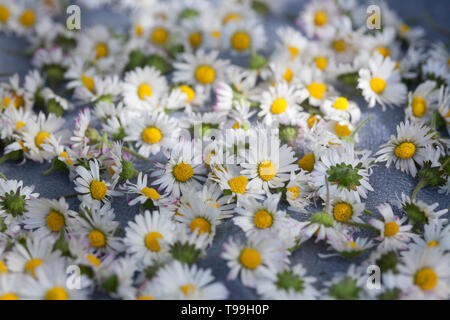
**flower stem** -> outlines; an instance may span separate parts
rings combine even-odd
[[[373,119],[373,115],[371,115],[368,117],[359,124],[353,131],[350,136],[350,138],[354,138],[354,137],[359,130],[360,130],[362,126],[366,124],[372,117]]]
[[[147,162],[150,162],[151,160],[145,157],[138,153],[127,147],[123,146],[122,149],[127,152],[138,158],[139,158]]]
[[[364,212],[371,216],[373,216],[373,212],[369,211],[371,210],[364,209]]]
[[[1,172],[0,173],[0,177],[4,179],[5,180],[7,180],[6,176]]]
[[[411,196],[411,201],[413,201],[419,191],[424,187],[425,187],[427,183],[426,180],[422,179],[418,182],[418,183],[413,191],[413,192]]]

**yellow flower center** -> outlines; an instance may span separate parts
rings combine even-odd
[[[193,32],[195,33],[191,33],[189,37],[189,42],[192,47],[195,48],[199,47],[202,43],[203,41],[203,37],[201,33],[199,32]]]
[[[348,102],[347,98],[343,97],[338,97],[340,98],[337,98],[333,105],[333,108],[344,111],[348,109]]]
[[[399,232],[399,228],[398,224],[394,221],[393,222],[389,222],[385,224],[385,229],[384,234],[386,237],[390,237],[395,235]]]
[[[212,83],[215,79],[215,70],[211,67],[207,65],[201,65],[196,69],[195,74],[196,80],[202,84],[207,84]]]
[[[192,166],[188,164],[182,162],[174,166],[173,170],[173,174],[176,180],[180,182],[185,182],[193,177],[194,173]]]
[[[87,76],[83,75],[81,78],[81,80],[83,84],[90,92],[94,92],[95,88],[95,83],[94,78]]]
[[[0,6],[0,22],[5,23],[9,20],[10,15],[10,11],[8,7],[1,5]]]
[[[284,98],[278,98],[272,103],[271,108],[271,112],[274,114],[280,114],[284,112],[287,108],[288,103],[287,102]]]
[[[104,43],[100,43],[95,46],[96,53],[96,59],[100,59],[108,56],[109,52],[108,46]]]
[[[35,277],[36,276],[35,271],[36,267],[37,267],[43,264],[43,262],[41,259],[35,258],[30,260],[25,264],[25,271],[29,272],[29,273]]]
[[[402,24],[400,28],[400,32],[403,34],[405,34],[409,32],[410,28],[408,25],[404,24]]]
[[[38,133],[35,138],[35,143],[38,148],[42,150],[42,149],[41,145],[50,137],[50,134],[49,133],[45,131],[42,131]]]
[[[239,257],[240,262],[245,268],[250,269],[254,269],[258,267],[261,264],[262,260],[260,253],[256,250],[252,248],[246,248],[241,252],[240,259]]]
[[[310,116],[307,121],[308,127],[311,129],[316,122],[318,121],[317,117],[313,115],[314,116]]]
[[[138,88],[138,92],[137,92],[140,99],[144,101],[146,98],[147,97],[151,97],[152,93],[152,87],[146,83],[142,83]]]
[[[141,191],[145,196],[153,200],[157,200],[160,199],[161,196],[160,195],[154,188],[144,187]]]
[[[311,84],[307,86],[310,96],[311,96],[316,99],[320,100],[323,96],[326,90],[326,85],[323,83],[311,83]]]
[[[347,125],[343,125],[337,124],[334,127],[334,129],[336,133],[339,137],[345,137],[350,136],[351,132]]]
[[[333,211],[333,215],[336,220],[340,222],[345,222],[349,220],[352,216],[353,213],[352,206],[347,203],[339,203],[334,206]]]
[[[68,153],[65,151],[63,151],[63,152],[59,154],[59,156],[65,159],[67,163],[67,164],[72,165],[73,163],[69,157],[68,158]]]
[[[181,285],[180,289],[186,296],[192,294],[196,289],[197,288],[193,285],[191,284],[187,284],[182,286]]]
[[[152,34],[152,41],[157,44],[160,45],[162,45],[166,43],[168,39],[169,35],[169,32],[164,28],[158,28],[154,30]]]
[[[0,296],[0,300],[19,300],[19,298],[16,294],[12,293],[7,293]]]
[[[250,46],[251,40],[250,36],[247,32],[239,31],[233,34],[231,41],[231,44],[234,49],[239,51],[243,51],[247,50]]]
[[[309,153],[302,157],[298,162],[298,166],[302,169],[309,172],[312,172],[314,168],[315,161],[315,157],[313,153]]]
[[[25,105],[25,101],[23,97],[21,96],[16,96],[18,95],[14,96],[14,106],[16,109],[20,109],[19,108],[24,106]]]
[[[385,58],[390,56],[391,55],[390,50],[386,47],[382,47],[382,46],[377,48],[378,53],[379,53]]]
[[[254,222],[256,227],[260,229],[263,229],[271,227],[273,223],[273,219],[271,214],[267,211],[263,209],[256,212],[254,216]]]
[[[64,288],[60,287],[55,287],[49,290],[48,290],[45,296],[45,300],[68,300],[69,297],[68,294]]]
[[[286,82],[291,82],[293,78],[294,75],[291,69],[290,68],[286,68],[286,70],[283,76],[284,80],[288,81]]]
[[[434,240],[431,241],[430,240],[427,244],[427,247],[434,247],[438,246],[438,242]]]
[[[325,57],[317,57],[314,59],[317,68],[323,71],[327,67],[328,61]]]
[[[194,99],[195,95],[195,91],[189,86],[185,85],[182,85],[178,87],[181,91],[182,92],[186,94],[187,98],[186,97],[186,102],[190,102]]]
[[[26,126],[26,124],[24,122],[20,121],[19,120],[16,124],[16,130],[18,131],[22,131],[20,130]]]
[[[88,253],[87,258],[91,264],[97,267],[101,265],[101,261],[94,255],[93,254],[89,254]]]
[[[106,244],[106,238],[104,234],[100,231],[98,230],[93,230],[89,233],[88,237],[90,242],[90,245],[96,248],[100,248],[105,246]]]
[[[151,232],[147,234],[145,238],[145,244],[147,248],[151,251],[155,252],[159,252],[161,249],[158,239],[163,239],[163,235],[158,232]]]
[[[220,38],[221,34],[220,31],[217,30],[212,32],[212,36],[215,38]]]
[[[412,103],[412,112],[415,117],[422,117],[426,114],[427,110],[427,105],[426,100],[421,97],[414,97]]]
[[[404,142],[397,146],[396,145],[394,152],[397,157],[401,159],[409,159],[413,157],[415,153],[416,149],[416,147],[413,143],[409,142]]]
[[[357,248],[357,244],[355,242],[351,241],[349,243],[350,248],[354,248],[352,249]]]
[[[290,200],[294,200],[299,196],[300,188],[298,186],[295,186],[287,188],[287,192],[291,193],[290,194],[289,197],[290,195]]]
[[[267,181],[271,180],[275,177],[276,173],[276,169],[274,165],[271,161],[262,161],[258,166],[258,172],[259,176],[262,180]]]
[[[317,12],[316,12],[314,16],[314,24],[317,26],[322,26],[326,24],[328,19],[326,13],[321,11]]]
[[[384,80],[380,78],[372,78],[370,82],[370,86],[373,91],[377,94],[380,94],[385,90],[386,84],[385,80]]]
[[[139,24],[135,26],[135,31],[136,35],[141,36],[143,34],[143,30],[144,30],[142,26],[142,25]]]
[[[195,232],[195,230],[198,230],[198,233],[201,234],[206,233],[210,233],[211,231],[211,226],[209,222],[204,218],[199,217],[194,219],[193,219],[190,224],[190,228],[191,232]]]
[[[228,185],[230,186],[232,192],[239,194],[244,194],[246,189],[247,181],[248,183],[248,178],[244,176],[239,176],[234,178],[233,178],[228,181]]]
[[[8,270],[4,262],[0,260],[0,274],[4,273],[8,273]]]
[[[289,46],[288,49],[291,55],[291,59],[294,59],[299,55],[300,51],[297,47],[293,46]]]
[[[35,23],[36,21],[36,17],[35,13],[31,10],[25,10],[22,14],[20,18],[20,21],[23,26],[27,28],[28,28],[32,27]]]
[[[336,40],[332,42],[332,45],[335,51],[339,52],[343,52],[346,51],[347,47],[347,45],[345,41],[343,40]]]
[[[106,196],[107,192],[107,186],[104,182],[96,180],[93,180],[91,183],[90,188],[90,192],[93,199],[97,200],[101,200]]]
[[[438,281],[438,277],[434,270],[430,268],[423,268],[416,273],[414,279],[415,284],[423,290],[425,291],[432,290],[437,285]]]
[[[63,215],[57,211],[51,210],[46,219],[47,225],[49,229],[55,232],[59,232],[64,225],[65,227],[65,219]]]
[[[242,19],[242,16],[240,14],[236,13],[231,13],[229,14],[225,17],[224,18],[222,22],[223,25],[226,25],[229,21],[234,20],[238,20]]]
[[[146,143],[150,144],[154,144],[158,142],[162,139],[162,135],[161,131],[157,128],[153,127],[148,127],[150,128],[146,128],[142,133],[142,138]]]

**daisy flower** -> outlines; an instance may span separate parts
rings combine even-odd
[[[358,223],[365,223],[360,217],[363,212],[365,208],[365,204],[354,200],[349,200],[343,197],[337,196],[331,198],[330,205],[330,209],[332,213],[334,220],[338,223],[344,223],[352,221]]]
[[[385,111],[386,106],[402,104],[406,99],[407,89],[405,85],[401,81],[399,73],[395,68],[395,64],[388,56],[385,60],[381,54],[376,53],[369,61],[369,69],[363,68],[359,70],[359,75],[357,87],[362,90],[362,93],[365,99],[369,103],[368,107],[374,107],[376,103],[380,104]]]
[[[379,247],[383,248],[385,250],[402,250],[407,248],[409,243],[416,235],[410,232],[412,225],[405,224],[407,217],[405,216],[401,217],[395,216],[390,205],[386,203],[384,204],[380,204],[377,208],[382,217],[382,220],[378,220],[374,218],[369,220],[369,224],[378,229],[379,235],[376,240],[380,241]]]
[[[128,205],[133,206],[139,203],[146,206],[146,202],[153,205],[158,204],[161,199],[161,194],[155,189],[147,186],[148,176],[140,172],[138,176],[136,184],[134,184],[128,181],[124,187],[124,190],[126,190],[126,193],[131,194],[137,195],[138,196],[128,202]]]
[[[47,118],[44,113],[39,113],[37,117],[36,121],[28,121],[26,131],[22,131],[24,145],[27,149],[26,156],[32,160],[43,163],[44,160],[50,160],[52,155],[43,149],[43,144],[47,143],[48,139],[52,136],[56,138],[60,137],[65,138],[67,132],[61,131],[61,129],[66,121],[62,118],[49,113]]]
[[[229,50],[234,54],[241,54],[248,53],[251,51],[257,52],[264,48],[266,44],[266,37],[264,27],[256,21],[252,20],[248,21],[240,20],[234,20],[236,21],[231,21],[223,28],[223,32],[221,36],[222,42],[222,47]]]
[[[405,122],[401,122],[396,128],[397,132],[397,136],[392,135],[388,142],[380,146],[380,150],[375,154],[378,155],[377,162],[382,162],[386,161],[386,167],[390,166],[392,162],[395,164],[396,169],[409,174],[415,178],[417,171],[416,164],[422,166],[423,164],[428,158],[425,147],[431,144],[431,138],[433,134],[428,126],[418,123],[411,123],[407,121]]]
[[[159,153],[162,147],[170,149],[174,146],[176,141],[179,137],[177,121],[161,112],[156,111],[154,112],[144,114],[135,120],[134,125],[127,127],[127,135],[124,141],[135,141],[140,154],[146,157]]]
[[[228,295],[228,291],[224,285],[217,282],[213,282],[214,278],[210,269],[200,269],[195,265],[189,266],[174,260],[172,263],[159,270],[154,281],[155,290],[161,293],[162,299],[191,300],[203,300],[207,299],[218,300],[226,299]]]
[[[361,112],[358,106],[354,101],[350,101],[345,97],[341,96],[327,99],[321,104],[320,109],[323,112],[325,119],[329,120],[342,121],[347,121],[353,124],[357,123],[361,117]]]
[[[310,38],[317,36],[321,38],[328,38],[332,36],[335,31],[334,20],[336,20],[339,15],[337,8],[334,2],[329,0],[323,1],[314,0],[309,2],[301,12],[297,22],[305,31],[306,35]]]
[[[212,206],[220,211],[220,219],[222,220],[233,216],[234,212],[235,205],[229,203],[229,197],[223,195],[222,189],[219,185],[208,180],[201,190],[200,198],[209,206]],[[185,197],[183,196],[180,201],[182,202],[189,203],[189,196]]]
[[[175,226],[169,215],[155,211],[151,214],[150,211],[145,211],[144,215],[137,215],[134,221],[130,221],[125,230],[126,234],[124,242],[127,247],[127,252],[135,256],[138,260],[147,265],[156,260],[160,260],[165,261],[168,257],[168,252],[170,244],[174,241],[174,234]]]
[[[434,248],[430,248],[426,250],[417,249],[406,251],[402,253],[401,262],[399,266],[399,272],[407,276],[407,281],[408,289],[405,294],[409,299],[448,299],[450,296],[450,288],[448,280],[450,276],[450,260],[448,255],[444,255],[441,250]]]
[[[298,74],[298,80],[299,84],[303,85],[306,90],[308,94],[308,103],[313,106],[318,107],[334,90],[326,83],[321,70],[315,69],[307,66],[303,66],[302,70]]]
[[[101,179],[100,174],[99,161],[96,159],[89,161],[89,171],[83,166],[79,165],[76,169],[78,176],[74,181],[75,185],[75,190],[79,193],[78,197],[82,203],[87,204],[92,204],[96,205],[107,204],[109,203],[112,196],[117,196],[121,194],[120,192],[114,191],[112,186],[107,182]]]
[[[307,271],[300,263],[292,267],[286,267],[275,273],[266,269],[262,271],[262,276],[258,279],[256,288],[258,293],[262,296],[263,299],[290,300],[314,300],[319,298],[319,292],[313,287],[317,279],[312,276],[307,276]]]
[[[152,67],[147,66],[144,68],[136,68],[135,70],[128,72],[125,76],[123,86],[123,91],[124,101],[129,107],[148,112],[151,106],[149,102],[159,101],[157,100],[168,91],[167,79],[161,75],[160,71]]]
[[[276,45],[276,47],[273,59],[276,60],[283,59],[295,60],[299,58],[299,56],[303,55],[303,50],[307,47],[308,43],[307,39],[303,37],[301,33],[295,29],[291,27],[287,27],[279,27],[276,31],[279,41]]]
[[[119,222],[115,221],[115,217],[114,210],[109,205],[105,205],[102,207],[93,206],[87,207],[81,207],[81,211],[76,217],[77,223],[72,224],[70,232],[85,239],[89,239],[90,246],[89,251],[94,253],[117,252],[121,252],[123,249],[121,238],[114,236],[119,226]]]
[[[17,241],[11,251],[7,252],[5,256],[7,270],[13,272],[26,272],[36,278],[36,272],[44,263],[52,260],[59,259],[61,255],[61,251],[53,251],[54,242],[55,242],[53,237],[38,235],[31,232],[27,234],[26,241],[22,244]]]
[[[174,63],[174,67],[175,69],[173,77],[173,81],[179,83],[186,83],[192,85],[200,85],[204,87],[208,93],[211,87],[216,85],[217,82],[223,78],[224,69],[228,66],[228,61],[224,60],[218,59],[219,51],[212,51],[208,53],[201,49],[194,54],[186,53],[180,54],[179,61]]]
[[[197,193],[193,191],[190,191],[184,194],[183,202],[178,210],[179,215],[174,216],[176,220],[184,225],[186,229],[193,233],[203,234],[204,233],[208,234],[208,241],[210,244],[213,240],[216,232],[216,228],[219,223],[221,218],[220,214],[221,212],[214,206],[210,203],[206,203],[199,197]]]
[[[155,185],[160,185],[160,188],[164,189],[166,194],[171,194],[175,197],[179,197],[182,193],[186,193],[190,190],[199,190],[201,187],[201,182],[205,180],[204,174],[206,173],[206,169],[202,163],[202,153],[197,150],[193,150],[198,147],[196,142],[189,142],[181,141],[171,150],[170,154],[167,154],[168,162],[164,164],[157,163],[155,167],[159,168],[150,175],[156,178],[154,182]]]
[[[424,123],[430,121],[433,113],[438,106],[438,98],[439,93],[436,89],[436,82],[428,80],[422,83],[416,88],[414,92],[409,92],[408,97],[408,105],[406,111],[405,110],[406,119],[410,120],[413,122],[422,122]]]
[[[371,168],[373,159],[370,156],[370,151],[361,151],[359,152],[354,150],[354,145],[350,143],[345,143],[339,146],[334,146],[326,151],[322,154],[319,161],[314,164],[314,171],[310,173],[311,180],[311,184],[318,189],[318,194],[324,200],[326,196],[326,178],[329,182],[330,193],[333,197],[339,195],[355,201],[360,202],[361,198],[367,198],[367,191],[373,191],[372,187],[369,183],[369,177],[371,173]]]
[[[41,198],[32,200],[27,203],[26,208],[24,224],[25,224],[25,229],[37,229],[37,232],[45,234],[51,234],[55,236],[59,235],[62,230],[67,230],[73,222],[73,218],[76,213],[69,209],[69,205],[63,197],[58,200],[53,200]]]
[[[220,188],[223,190],[224,194],[231,194],[225,196],[228,200],[227,202],[235,201],[238,206],[247,199],[262,199],[262,191],[249,188],[248,183],[248,178],[240,173],[241,170],[239,166],[235,165],[231,165],[223,166],[219,165],[219,166],[214,167],[213,172],[211,179],[219,184]]]
[[[268,130],[258,129],[256,142],[250,143],[248,163],[241,163],[242,170],[241,174],[249,179],[248,187],[257,190],[263,190],[270,195],[270,188],[276,188],[283,187],[290,176],[291,171],[297,170],[297,166],[293,162],[295,161],[293,149],[286,145],[281,145],[279,138],[272,135],[268,136]]]
[[[286,186],[286,199],[289,204],[289,209],[299,212],[306,212],[305,208],[310,204],[314,189],[310,186],[309,182],[309,178],[307,174],[304,170],[300,170],[297,174],[295,172],[291,172],[291,176],[289,182]]]
[[[264,118],[265,123],[270,125],[274,122],[285,121],[297,117],[298,112],[302,110],[299,104],[308,97],[305,90],[299,90],[297,87],[291,86],[285,83],[279,83],[272,87],[269,87],[268,91],[263,92],[261,99],[261,103],[260,108],[262,109],[257,115]]]
[[[263,275],[265,271],[271,272],[275,272],[282,269],[288,262],[288,251],[284,249],[282,244],[277,237],[266,237],[254,236],[249,238],[245,244],[234,240],[230,237],[227,243],[223,244],[224,250],[221,254],[221,258],[227,260],[227,265],[230,270],[227,279],[234,280],[239,274],[243,285],[248,287],[255,288],[258,283],[258,279]]]
[[[240,206],[235,208],[238,215],[232,221],[241,228],[245,232],[247,236],[256,235],[263,235],[281,232],[288,222],[286,214],[284,211],[278,210],[278,205],[280,200],[281,194],[279,193],[270,196],[261,203],[253,199],[249,199],[241,202]]]
[[[0,179],[0,217],[4,223],[8,226],[12,224],[16,224],[22,221],[22,215],[26,212],[27,208],[27,204],[31,199],[35,199],[39,197],[39,193],[33,193],[34,186],[23,186],[23,181],[11,180],[6,180]]]
[[[446,226],[444,228],[442,220],[438,220],[436,221],[431,221],[427,224],[424,225],[424,232],[422,237],[417,237],[413,239],[415,243],[421,248],[432,248],[436,247],[441,249],[442,251],[446,251],[450,250],[450,227]]]
[[[344,237],[340,238],[330,239],[329,243],[332,249],[338,253],[332,254],[318,254],[322,258],[326,258],[338,255],[342,256],[344,258],[351,259],[361,255],[364,252],[372,247],[373,247],[373,243],[371,239],[358,237],[354,238],[346,232]]]
[[[436,211],[435,210],[440,204],[437,202],[430,205],[424,202],[419,200],[413,199],[406,195],[402,191],[401,197],[401,201],[397,201],[397,207],[404,210],[407,214],[410,219],[410,224],[428,224],[431,222],[437,223],[440,220],[445,223],[448,220],[442,217],[448,212],[448,209],[444,209]]]
[[[89,281],[83,274],[79,280],[80,288],[73,288],[67,278],[66,264],[64,259],[59,259],[54,261],[45,263],[40,268],[36,270],[36,278],[27,278],[27,282],[25,285],[27,298],[35,300],[39,299],[50,300],[78,300],[85,299],[88,293],[86,288],[90,285]]]

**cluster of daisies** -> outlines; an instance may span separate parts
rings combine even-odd
[[[0,177],[0,299],[81,299],[95,296],[128,299],[225,299],[231,296],[225,282],[219,282],[202,261],[213,246],[217,252],[216,234],[238,229],[220,249],[220,259],[228,268],[227,282],[235,279],[264,299],[366,299],[450,299],[450,227],[445,219],[448,210],[416,198],[421,188],[435,188],[439,193],[450,194],[450,160],[448,131],[450,127],[450,55],[444,44],[426,42],[423,30],[406,24],[382,2],[382,29],[366,29],[366,6],[350,0],[313,0],[306,3],[294,22],[278,27],[276,44],[269,44],[263,19],[269,14],[282,14],[278,1],[251,0],[211,2],[203,0],[117,0],[77,1],[83,9],[109,5],[130,17],[126,32],[120,33],[100,24],[69,31],[59,20],[66,10],[60,1],[0,0],[0,32],[25,37],[33,69],[23,79],[16,74],[0,84],[0,140],[3,152],[0,162],[46,162],[52,165],[45,175],[58,171],[66,172],[76,193],[54,199],[40,198],[33,188],[13,179],[14,171]],[[369,179],[376,164],[394,167],[416,179],[417,186],[412,194],[399,193],[397,203],[380,203],[375,213],[365,209],[365,200],[374,193]],[[379,107],[379,112],[390,112],[391,108],[404,108],[405,117],[389,140],[376,151],[358,149],[358,132],[368,119],[362,119],[357,99],[363,108]],[[290,254],[308,242],[326,244],[328,251],[319,258],[339,255],[350,261],[363,254],[364,262],[352,263],[345,274],[336,273],[328,282],[316,277],[300,263],[291,263]],[[115,211],[113,201],[123,201],[140,209],[121,229],[119,219],[127,213]],[[375,265],[381,269],[381,286],[367,286],[367,267]],[[69,207],[68,197],[78,197],[79,208]],[[68,115],[75,115],[74,131],[68,130]]]

